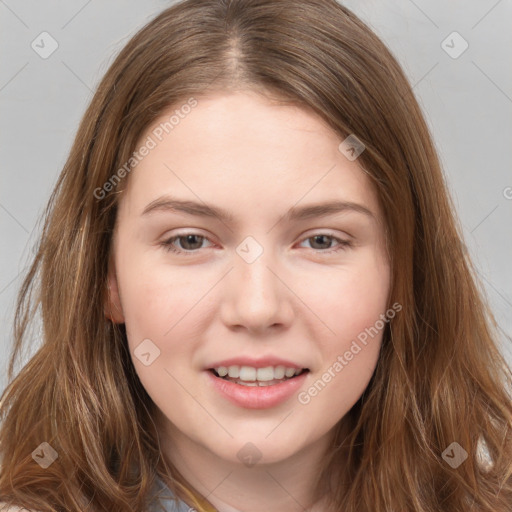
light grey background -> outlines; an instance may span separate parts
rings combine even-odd
[[[464,229],[466,245],[477,266],[498,322],[509,337],[512,332],[512,167],[512,69],[510,65],[510,50],[512,46],[512,2],[508,0],[342,0],[345,4],[370,25],[387,44],[405,69],[431,128]],[[0,42],[3,56],[0,71],[0,248],[0,391],[5,387],[15,297],[39,231],[38,220],[67,156],[79,122],[98,82],[119,50],[138,29],[173,2],[153,0],[76,0],[70,1],[0,0]],[[31,48],[32,41],[42,46],[40,34],[45,31],[58,42],[58,49],[45,60]],[[39,342],[34,335],[34,344],[27,356],[34,352]],[[465,40],[469,48],[454,59],[463,47]],[[504,346],[508,359],[512,364],[512,354]]]

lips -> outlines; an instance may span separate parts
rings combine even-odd
[[[213,372],[207,371],[204,372],[207,385],[222,397],[238,407],[249,409],[265,409],[275,407],[289,400],[295,394],[299,392],[308,376],[309,372],[303,372],[299,375],[277,384],[270,385],[263,387],[258,386],[250,387],[234,383],[224,379],[215,376]]]

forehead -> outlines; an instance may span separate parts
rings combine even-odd
[[[293,105],[284,105],[255,93],[245,92],[219,93],[197,98],[194,108],[183,108],[186,100],[169,108],[157,118],[138,141],[137,149],[150,139],[153,147],[131,173],[127,191],[140,210],[163,193],[196,200],[201,199],[208,203],[229,205],[228,210],[247,209],[251,206],[260,208],[290,207],[301,202],[317,202],[323,199],[341,199],[365,204],[378,218],[379,210],[377,196],[369,178],[356,161],[350,161],[339,149],[342,138],[329,127],[323,119],[311,110]]]

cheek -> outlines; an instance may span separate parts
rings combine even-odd
[[[182,326],[186,324],[190,314],[194,314],[200,295],[204,292],[196,280],[190,280],[190,273],[167,265],[157,264],[151,256],[134,250],[126,250],[116,263],[122,305],[129,344],[132,352],[143,339],[151,339],[161,349],[173,341]],[[184,344],[178,343],[172,348],[179,352]]]
[[[376,267],[364,267],[352,272],[334,286],[332,294],[334,307],[337,313],[335,317],[335,332],[344,339],[348,335],[353,338],[366,328],[372,326],[385,311],[387,302],[389,288],[388,275],[384,270]]]
[[[168,286],[162,275],[158,281],[151,272],[138,272],[136,280],[129,278],[124,280],[122,302],[129,341],[132,342],[141,337],[160,339],[172,326],[174,308],[172,307],[173,299],[173,290]]]
[[[354,255],[354,259],[344,266],[325,268],[318,272],[305,274],[297,284],[301,283],[298,292],[306,305],[310,307],[328,329],[323,337],[327,348],[340,349],[342,344],[376,322],[386,309],[388,297],[390,280],[390,270],[387,262],[369,250],[361,251]]]
[[[124,272],[120,269],[118,277],[123,284],[122,291],[122,303],[129,348],[135,369],[142,384],[157,406],[163,410],[168,409],[170,397],[182,397],[185,402],[188,398],[182,386],[190,379],[190,361],[201,342],[202,327],[199,322],[194,322],[194,316],[203,316],[201,297],[205,292],[202,286],[183,277],[183,272],[155,265],[136,264],[133,260],[130,265],[125,265]],[[175,406],[184,414],[179,408],[181,401],[174,399]]]
[[[308,388],[298,397],[300,403],[308,407],[310,413],[317,411],[333,420],[345,414],[359,398],[368,385],[377,363],[383,334],[387,325],[386,310],[389,288],[389,266],[369,255],[368,260],[361,258],[358,265],[340,269],[332,273],[330,280],[323,280],[322,293],[310,283],[303,288],[311,307],[329,329],[322,329],[323,335],[316,337],[317,349],[322,353],[322,366],[312,375]]]

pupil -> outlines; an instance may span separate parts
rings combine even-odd
[[[312,238],[315,240],[315,244],[316,243],[318,239],[327,239],[327,240],[331,237],[324,235],[316,235]],[[328,249],[329,245],[329,241],[327,241],[327,247]],[[320,242],[320,245],[322,245],[322,242]],[[326,248],[326,247],[322,247],[325,248]]]
[[[192,250],[198,248],[198,247],[187,247],[187,245],[191,243],[193,246],[194,244],[194,238],[195,238],[201,239],[202,237],[197,235],[191,234],[193,235],[187,235],[180,238],[185,239],[185,244],[184,248],[187,249]],[[201,241],[199,241],[199,247],[201,246]],[[196,244],[197,246],[197,241]]]

